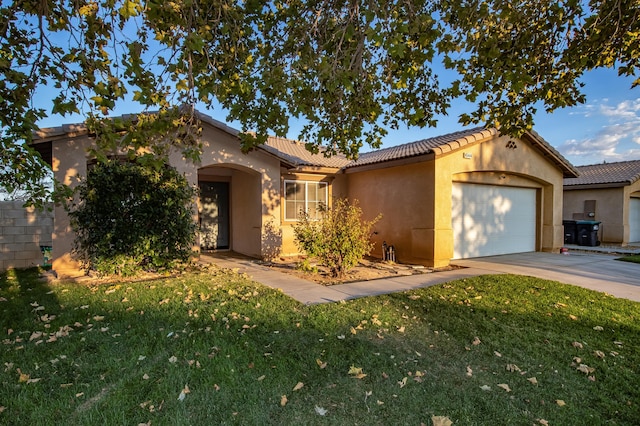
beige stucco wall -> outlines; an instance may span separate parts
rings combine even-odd
[[[85,135],[52,141],[52,169],[56,180],[72,188],[76,187],[80,182],[79,176],[86,176],[87,168],[87,163],[89,159],[88,150],[92,143],[91,139]],[[52,239],[53,248],[52,253],[52,269],[61,277],[82,275],[81,266],[71,255],[74,238],[74,234],[70,226],[69,218],[64,206],[57,204],[54,209],[55,218]]]
[[[279,252],[280,242],[280,162],[275,158],[260,151],[242,154],[238,137],[204,123],[202,139],[203,151],[200,162],[196,164],[184,159],[179,152],[173,151],[170,156],[170,163],[180,172],[184,174],[190,184],[197,188],[200,169],[202,180],[225,181],[230,182],[230,241],[232,250],[255,257],[269,257]],[[56,179],[74,188],[80,181],[78,176],[85,176],[87,172],[88,150],[92,145],[92,139],[85,135],[52,141],[52,167]],[[57,205],[54,213],[56,218],[52,235],[53,247],[53,268],[60,277],[81,275],[80,264],[73,259],[71,252],[73,246],[74,234],[70,227],[68,216],[63,206]],[[198,219],[196,199],[193,201],[194,221]]]
[[[192,185],[197,185],[198,180],[229,182],[230,196],[230,250],[255,257],[271,257],[279,253],[280,239],[277,230],[280,226],[280,197],[279,193],[280,171],[280,162],[276,158],[261,151],[253,151],[247,154],[242,153],[238,138],[217,128],[205,125],[201,140],[203,151],[199,162],[195,165],[183,160],[176,152],[172,157],[172,164],[186,175]],[[193,208],[197,219],[197,208]]]
[[[359,199],[365,213],[372,217],[382,212],[383,218],[376,227],[377,234],[372,237],[377,246],[374,255],[381,256],[380,248],[383,240],[395,246],[398,262],[416,262],[435,267],[448,266],[453,255],[452,206],[452,182],[470,182],[495,185],[529,187],[538,189],[537,250],[558,251],[563,242],[562,213],[562,172],[524,140],[516,140],[516,148],[508,148],[507,143],[512,139],[507,137],[491,137],[435,157],[424,156],[422,162],[405,161],[393,167],[347,172],[349,197]]]
[[[403,262],[411,261],[429,263],[432,244],[427,243],[433,236],[434,208],[433,204],[434,188],[433,184],[434,164],[432,160],[413,164],[405,164],[394,167],[370,170],[347,174],[348,182],[348,198],[358,200],[363,211],[364,219],[371,220],[378,214],[383,215],[374,228],[372,239],[375,245],[372,255],[381,258],[383,241],[395,247],[397,260]]]
[[[630,185],[620,187],[573,189],[569,186],[565,188],[563,197],[564,207],[563,219],[568,220],[573,220],[573,213],[584,213],[584,201],[591,200],[596,201],[595,216],[587,219],[601,221],[599,237],[603,243],[612,243],[624,245],[629,244],[629,200],[631,195],[640,191],[640,180]]]

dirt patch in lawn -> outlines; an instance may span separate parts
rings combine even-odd
[[[280,259],[272,262],[264,262],[263,264],[279,271],[290,274],[327,286],[347,283],[421,274],[431,273],[445,270],[458,269],[459,267],[452,265],[445,268],[441,268],[435,269],[426,267],[422,265],[408,264],[403,264],[371,258],[364,259],[359,264],[348,271],[340,278],[334,278],[329,275],[328,269],[313,261],[304,262],[304,257]]]

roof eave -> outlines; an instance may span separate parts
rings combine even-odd
[[[458,150],[470,144],[476,143],[491,138],[498,134],[497,128],[489,128],[480,130],[449,142],[444,143],[432,149],[436,157]]]
[[[569,184],[564,184],[562,189],[566,191],[575,190],[600,189],[622,188],[631,184],[628,180],[623,182],[599,183],[573,184],[575,185]]]

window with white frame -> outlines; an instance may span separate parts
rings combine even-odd
[[[312,220],[320,217],[319,207],[322,205],[327,206],[328,186],[326,182],[317,182],[292,180],[292,181],[285,180],[284,184],[285,200],[285,220],[297,220],[301,212],[306,212]]]

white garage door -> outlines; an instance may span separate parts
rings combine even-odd
[[[453,183],[452,198],[452,222],[454,241],[454,259],[469,258],[503,254],[535,251],[536,243],[536,190],[529,188],[501,187],[496,186],[462,183]]]
[[[630,210],[629,213],[629,227],[630,231],[629,242],[640,242],[640,198],[631,198],[629,206]]]

